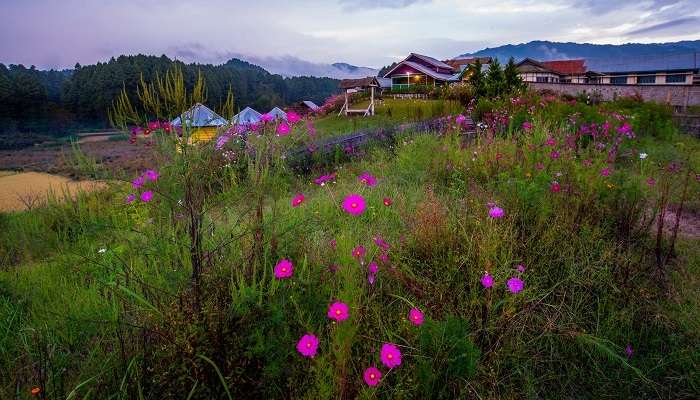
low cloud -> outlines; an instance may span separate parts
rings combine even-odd
[[[696,33],[700,32],[700,17],[693,16],[676,19],[633,30],[625,34],[628,36],[639,36],[661,32],[674,34],[681,33]]]

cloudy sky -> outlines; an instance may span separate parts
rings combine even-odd
[[[314,62],[347,62],[355,65],[379,67],[401,58],[411,51],[421,52],[442,58],[503,44],[542,40],[621,44],[628,42],[661,42],[700,38],[700,8],[697,0],[506,0],[202,0],[0,0],[0,62],[31,64],[41,67],[71,67],[77,62],[88,64],[121,54],[164,54],[186,61],[220,63],[233,56],[266,57],[296,57]]]

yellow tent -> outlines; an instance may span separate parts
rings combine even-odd
[[[197,103],[178,117],[174,119],[171,123],[174,127],[180,127],[184,124],[192,129],[188,143],[193,143],[210,141],[216,137],[220,128],[227,126],[230,123],[225,119],[201,103]]]

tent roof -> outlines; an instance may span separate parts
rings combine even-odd
[[[186,122],[189,126],[196,127],[218,126],[227,125],[228,121],[201,103],[197,103],[181,115],[171,121],[172,126],[181,126],[182,124],[181,118],[184,117]]]
[[[247,124],[256,123],[260,122],[261,118],[261,114],[255,110],[249,107],[243,108],[243,110],[233,117],[233,122],[237,124]]]
[[[320,108],[320,107],[313,102],[308,100],[301,102],[304,104],[309,108],[314,111]]]
[[[287,118],[287,114],[283,110],[278,107],[274,107],[274,108],[270,110],[267,114],[277,119],[282,119],[286,120]]]

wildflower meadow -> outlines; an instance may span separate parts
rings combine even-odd
[[[23,213],[0,214],[0,398],[85,399],[313,399],[696,398],[700,390],[699,237],[685,231],[683,215],[699,216],[700,202],[700,141],[678,133],[665,106],[625,99],[599,104],[530,92],[470,101],[457,115],[443,114],[444,129],[427,132],[402,131],[384,141],[348,151],[320,151],[313,148],[315,116],[293,115],[285,122],[265,118],[260,124],[222,127],[213,141],[197,143],[188,140],[196,128],[166,123],[200,95],[155,87],[117,101],[110,114],[115,125],[131,133],[134,146],[154,146],[154,167],[135,175],[112,176],[106,189]],[[464,127],[468,116],[478,123],[475,133]]]

